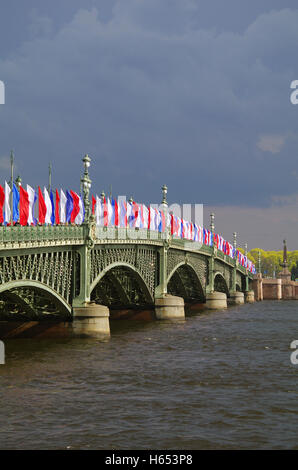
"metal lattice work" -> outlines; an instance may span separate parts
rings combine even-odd
[[[120,307],[129,308],[137,306],[142,306],[152,304],[153,300],[144,283],[136,271],[124,266],[119,266],[111,269],[107,272],[95,287],[91,295],[91,299],[97,303],[111,307]]]
[[[221,262],[217,260],[215,260],[214,266],[215,272],[219,272],[225,280],[226,283],[229,289],[233,288],[232,287],[232,268],[228,265],[223,262]]]
[[[194,269],[196,273],[200,280],[201,285],[205,288],[207,283],[208,277],[208,258],[204,257],[203,255],[197,254],[193,254],[189,256],[189,263]]]
[[[175,270],[178,265],[186,262],[186,256],[184,251],[183,251],[171,249],[168,251],[167,262],[167,272],[168,278],[174,270]]]
[[[29,252],[25,254],[16,254],[14,253],[10,256],[0,256],[0,285],[2,292],[6,286],[10,290],[14,283],[17,287],[22,284],[25,286],[30,284],[32,280],[48,287],[60,296],[69,304],[71,304],[71,292],[72,278],[73,258],[72,251],[68,250],[60,251],[49,251],[36,253],[27,251]]]
[[[61,320],[64,316],[65,320],[70,318],[70,312],[54,297],[42,289],[32,288],[15,288],[0,293],[0,320],[39,320],[59,318]]]
[[[168,286],[168,293],[174,295],[183,297],[186,302],[204,302],[205,300],[204,292],[201,284],[196,273],[190,265],[180,265],[174,273],[169,281]]]
[[[194,253],[190,254],[179,250],[170,249],[168,253],[167,266],[167,274],[169,278],[179,265],[185,264],[189,264],[194,270],[200,281],[200,283],[205,289],[208,276],[208,258],[204,257],[203,255]]]
[[[91,251],[91,260],[90,281],[92,285],[109,266],[121,265],[122,264],[128,265],[134,268],[134,270],[138,272],[146,284],[153,298],[156,284],[157,262],[157,252],[155,247],[147,247],[135,245],[127,247],[106,247],[96,248]]]
[[[221,274],[217,274],[215,277],[214,282],[214,290],[218,292],[221,292],[226,293],[226,294],[229,298],[229,289],[227,283],[225,279]]]

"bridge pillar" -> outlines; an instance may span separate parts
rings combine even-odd
[[[208,293],[206,295],[206,307],[209,309],[222,309],[227,308],[227,297],[225,293],[216,291],[212,291],[214,292]]]
[[[247,290],[244,295],[245,297],[245,302],[248,303],[253,303],[255,300],[254,295],[254,291],[252,290]]]
[[[155,312],[157,320],[181,319],[185,319],[184,303],[184,299],[177,296],[173,296],[169,294],[166,294],[163,296],[155,299]]]
[[[236,291],[232,291],[234,292],[230,292],[230,296],[228,300],[228,304],[233,305],[245,304],[244,303],[244,293],[242,292]]]
[[[254,296],[256,301],[262,301],[263,299],[263,284],[262,275],[263,274],[259,273],[254,276],[253,283]]]
[[[94,302],[88,302],[82,307],[73,307],[73,316],[72,329],[75,336],[86,337],[84,336],[93,337],[110,337],[109,310],[107,306],[99,305]]]

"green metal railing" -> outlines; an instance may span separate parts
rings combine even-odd
[[[82,226],[8,226],[0,226],[0,245],[4,246],[8,244],[21,243],[27,243],[51,241],[76,240],[84,239]]]

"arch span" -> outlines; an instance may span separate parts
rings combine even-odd
[[[214,276],[214,290],[218,292],[221,292],[226,293],[227,297],[231,296],[230,295],[229,289],[226,281],[224,277],[221,272],[216,272]]]
[[[113,303],[121,305],[131,305],[135,303],[136,305],[145,304],[153,304],[154,300],[153,296],[149,289],[147,284],[137,269],[133,266],[124,262],[116,262],[109,265],[99,273],[91,285],[91,297],[93,300],[100,299],[97,301],[109,306],[113,305]]]
[[[16,289],[26,288],[27,289],[40,291],[45,293],[55,304],[58,308],[62,310],[63,313],[71,314],[72,310],[71,305],[67,303],[65,299],[52,288],[49,286],[37,281],[22,279],[24,280],[16,280],[5,283],[0,285],[0,294]],[[16,301],[18,296],[14,295]],[[20,300],[21,305],[23,300]],[[9,295],[12,300],[13,297]]]
[[[168,291],[170,293],[184,298],[185,301],[190,302],[198,301],[205,302],[205,294],[200,280],[195,270],[191,264],[183,262],[181,262],[174,268],[168,277],[167,281]]]

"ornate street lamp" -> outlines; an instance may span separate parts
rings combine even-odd
[[[246,243],[244,245],[245,255],[247,258],[248,248],[248,244]]]
[[[90,205],[89,194],[91,186],[91,179],[89,178],[89,174],[88,169],[90,165],[91,160],[89,156],[86,154],[82,160],[84,164],[84,174],[82,178],[81,177],[81,182],[83,191],[83,195],[85,211],[85,218],[84,222],[88,224],[90,217]]]
[[[168,189],[166,185],[163,185],[162,188],[163,197],[162,201],[162,205],[168,206],[167,199],[167,191]]]
[[[18,176],[15,181],[15,183],[19,191],[20,185],[21,187],[22,180],[20,176]]]
[[[210,215],[210,228],[212,233],[214,233],[215,229],[214,218],[215,220],[215,215],[216,214],[212,213]]]
[[[235,250],[236,253],[237,245],[237,234],[235,231],[233,234],[233,246]]]
[[[258,255],[258,272],[260,275],[261,271],[261,254],[259,250]]]

